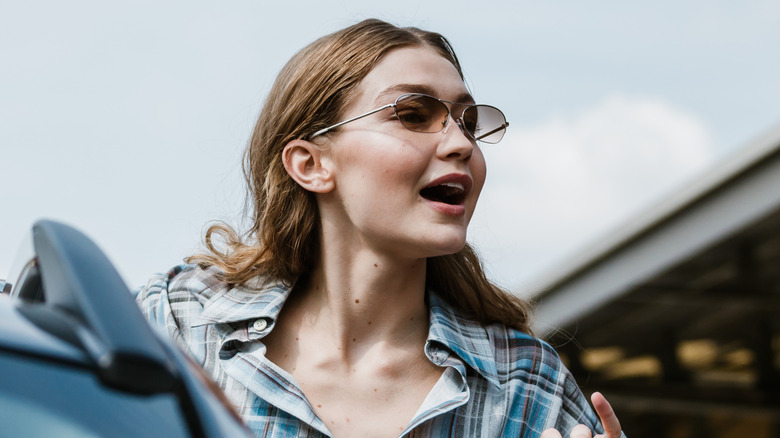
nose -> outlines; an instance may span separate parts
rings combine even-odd
[[[442,132],[444,136],[438,147],[437,154],[440,158],[453,159],[468,161],[471,157],[473,153],[475,145],[475,141],[468,134],[464,127],[460,118],[455,119],[450,115],[450,121]],[[449,129],[455,125],[459,128],[457,129]]]

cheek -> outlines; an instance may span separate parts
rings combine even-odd
[[[364,154],[359,161],[351,163],[357,167],[364,176],[367,184],[380,186],[384,190],[401,194],[409,187],[415,187],[425,171],[429,160],[416,148],[409,144],[403,143],[390,145],[381,149],[371,148],[374,153]]]
[[[470,168],[473,181],[473,192],[476,196],[474,198],[478,198],[486,179],[487,170],[486,166],[486,162],[481,150],[476,146],[470,162]]]
[[[400,152],[391,156],[387,156],[379,160],[379,163],[382,168],[388,183],[404,184],[414,186],[417,184],[427,168],[425,159],[413,149],[409,148],[404,152]]]
[[[339,179],[343,185],[347,185],[350,198],[362,197],[364,202],[377,204],[394,199],[404,198],[415,195],[414,190],[417,186],[425,170],[427,161],[418,149],[407,143],[400,143],[396,142],[377,146],[369,144],[363,144],[349,150],[342,150],[338,157]]]

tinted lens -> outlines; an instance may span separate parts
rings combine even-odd
[[[399,121],[408,129],[415,132],[431,133],[440,131],[446,126],[448,115],[448,108],[444,103],[430,96],[413,94],[402,96],[397,100],[395,110]]]
[[[462,122],[465,128],[471,135],[476,140],[486,143],[497,143],[502,139],[508,125],[504,115],[499,109],[488,105],[475,105],[467,107],[462,116]]]

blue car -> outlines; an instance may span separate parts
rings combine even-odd
[[[2,436],[47,437],[246,437],[251,435],[219,390],[198,366],[175,346],[154,331],[142,315],[126,285],[102,251],[84,234],[64,224],[43,220],[33,226],[28,251],[16,259],[20,266],[6,281],[0,280],[0,377],[0,429]]]

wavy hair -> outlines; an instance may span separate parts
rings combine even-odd
[[[225,282],[240,285],[259,274],[291,283],[312,269],[319,250],[319,216],[314,196],[296,183],[286,172],[281,157],[286,144],[338,122],[343,110],[355,96],[360,82],[388,52],[396,48],[414,46],[429,47],[453,64],[463,80],[460,63],[449,42],[440,34],[411,27],[401,28],[376,19],[369,19],[318,39],[295,54],[279,73],[264,104],[244,155],[243,170],[249,193],[247,205],[253,223],[242,236],[224,223],[213,224],[206,232],[205,241],[208,253],[188,257],[187,262],[216,266],[222,270]],[[428,258],[426,284],[460,312],[485,324],[498,323],[529,333],[530,304],[489,282],[474,250],[468,244],[456,254]],[[221,249],[215,243],[215,239],[222,240]]]

